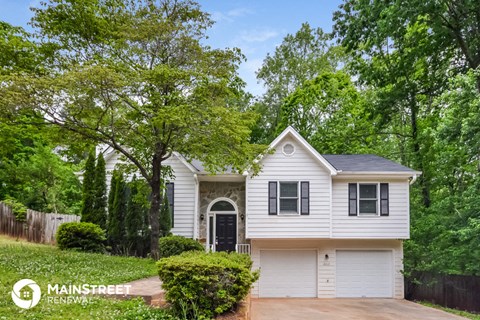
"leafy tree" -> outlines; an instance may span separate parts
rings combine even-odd
[[[252,140],[267,143],[275,138],[275,133],[280,120],[280,110],[285,98],[291,94],[306,81],[314,78],[324,72],[332,72],[339,68],[344,60],[344,56],[341,48],[330,46],[331,36],[319,28],[314,29],[307,23],[303,23],[300,29],[294,34],[288,34],[283,40],[282,44],[277,47],[273,55],[268,54],[257,74],[257,78],[263,83],[267,90],[260,100],[254,107],[261,115],[254,130]]]
[[[98,225],[103,229],[107,228],[106,227],[106,212],[107,208],[106,185],[106,174],[105,161],[102,153],[100,153],[97,158],[97,162],[95,167],[94,184],[94,198],[92,212],[92,222]]]
[[[205,162],[209,171],[223,171],[229,164],[240,171],[251,161],[265,148],[248,143],[249,131],[255,120],[254,114],[239,111],[237,102],[242,89],[237,74],[238,63],[242,57],[237,49],[219,50],[204,46],[205,30],[212,25],[209,15],[201,11],[197,3],[189,0],[131,1],[106,1],[94,0],[87,3],[70,0],[52,0],[36,10],[32,23],[42,44],[58,48],[53,54],[53,62],[48,73],[40,77],[25,73],[15,73],[1,79],[7,85],[0,87],[0,100],[3,108],[13,114],[18,109],[34,110],[44,115],[46,121],[63,129],[82,136],[95,143],[104,143],[120,153],[149,184],[151,191],[150,219],[151,231],[151,254],[158,258],[159,212],[161,205],[162,166],[174,149],[189,158],[196,158]]]
[[[11,158],[7,157],[1,159],[0,164],[1,192],[0,199],[13,198],[20,202],[29,208],[37,211],[50,212],[69,214],[79,214],[81,201],[81,189],[80,184],[71,166],[60,159],[59,156],[52,152],[52,148],[48,145],[44,145],[31,141],[32,146],[23,145],[21,140],[13,139],[17,144],[18,153],[14,154]]]
[[[168,199],[166,195],[164,195],[161,209],[160,214],[160,233],[162,237],[169,235],[172,227],[172,214]]]
[[[291,125],[321,153],[352,153],[367,152],[373,149],[375,133],[372,125],[366,119],[366,100],[355,87],[346,73],[339,71],[337,72],[325,72],[311,80],[307,80],[285,99],[281,109],[281,120],[277,129],[277,135],[287,127]]]
[[[83,177],[83,194],[81,215],[82,217],[82,222],[90,222],[95,223],[94,211],[95,193],[95,155],[93,150],[90,150],[85,166]]]

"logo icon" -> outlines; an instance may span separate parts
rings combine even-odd
[[[28,309],[32,308],[36,306],[40,300],[41,296],[41,290],[37,283],[30,279],[22,279],[15,283],[13,287],[13,290],[11,294],[13,302],[19,307],[24,309]],[[22,291],[27,285],[30,290],[26,290]]]

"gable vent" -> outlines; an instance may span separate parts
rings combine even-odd
[[[285,155],[289,156],[293,155],[295,151],[295,147],[290,143],[288,143],[284,145],[282,150]]]

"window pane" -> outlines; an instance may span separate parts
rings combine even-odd
[[[360,185],[360,198],[365,198],[376,199],[377,197],[377,185]]]
[[[377,200],[360,200],[359,203],[359,212],[362,213],[367,213],[376,214],[377,212]]]
[[[280,212],[285,213],[298,213],[298,203],[297,199],[280,199]]]
[[[211,207],[211,211],[235,211],[233,205],[226,201],[218,201]]]
[[[295,182],[291,182],[285,183],[287,182],[281,182],[280,185],[280,197],[297,197],[298,195],[298,184]]]

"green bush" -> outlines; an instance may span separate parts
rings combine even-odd
[[[168,236],[160,238],[159,245],[160,257],[164,258],[180,254],[187,251],[204,251],[204,248],[198,241],[180,236],[172,235],[173,236]]]
[[[56,238],[58,247],[63,250],[67,249],[90,252],[105,252],[105,232],[96,224],[85,222],[68,222],[60,225],[57,231]]]
[[[252,285],[258,278],[258,271],[251,272],[252,261],[248,255],[233,253],[218,252],[214,253],[196,252],[187,252],[180,255],[162,259],[157,263],[160,278],[163,282],[162,287],[166,292],[165,297],[179,316],[186,318],[200,318],[205,317],[209,318],[233,309],[248,293]]]
[[[27,211],[27,207],[15,199],[11,198],[8,198],[2,201],[6,204],[6,205],[11,207],[13,215],[14,215],[17,221],[22,222],[26,221]]]

